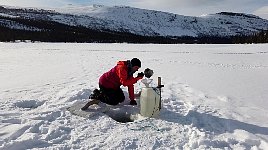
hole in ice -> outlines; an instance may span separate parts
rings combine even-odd
[[[112,114],[108,113],[107,115],[108,115],[113,119],[118,122],[123,123],[132,122],[135,120],[132,119],[130,114],[124,113]]]
[[[104,113],[116,121],[122,123],[133,122],[135,121],[137,117],[136,117],[138,113],[138,109],[136,107],[128,106],[118,106],[114,108],[111,108],[107,111]]]

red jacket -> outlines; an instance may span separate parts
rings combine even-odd
[[[134,84],[140,79],[142,79],[142,77],[138,77],[134,78],[132,75],[128,75],[128,68],[127,61],[119,61],[116,66],[109,71],[105,73],[101,76],[99,80],[99,84],[105,87],[105,88],[109,88],[117,90],[121,85],[129,87],[128,88],[129,96],[130,100],[134,100]]]

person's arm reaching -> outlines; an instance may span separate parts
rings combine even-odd
[[[139,80],[143,78],[143,76],[137,76],[136,78],[132,77],[129,77],[129,79],[127,79],[127,72],[123,67],[119,67],[118,70],[118,74],[120,81],[123,86],[130,86],[134,84]]]

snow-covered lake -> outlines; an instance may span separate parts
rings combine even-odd
[[[248,45],[191,45],[115,44],[40,43],[39,43],[0,43],[0,149],[6,150],[29,149],[143,149],[268,149],[268,44]],[[73,115],[65,109],[75,103],[86,102],[89,95],[98,85],[98,77],[115,65],[117,61],[130,59],[134,57],[139,58],[142,62],[141,72],[147,67],[154,70],[154,85],[158,77],[162,77],[162,82],[165,86],[162,90],[162,99],[163,107],[158,118],[146,118],[139,116],[134,122],[124,123],[118,122],[108,115],[103,113],[99,113],[89,118],[85,118]],[[127,98],[125,102],[114,108],[120,112],[129,110],[138,113],[139,106],[130,106]],[[135,86],[135,93],[139,92],[143,86],[139,81]],[[128,89],[122,88],[126,95]]]

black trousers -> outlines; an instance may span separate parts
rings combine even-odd
[[[125,99],[124,93],[123,92],[121,88],[116,89],[118,90],[103,87],[102,85],[99,85],[100,91],[101,92],[101,96],[100,101],[102,101],[104,103],[111,105],[116,105],[124,101]]]

